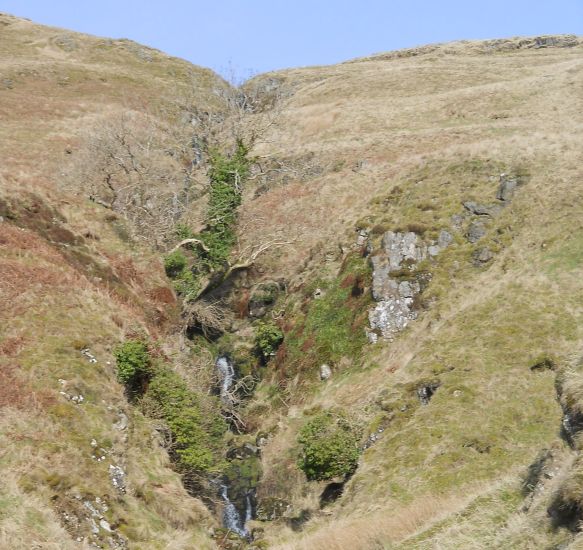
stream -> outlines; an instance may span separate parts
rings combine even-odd
[[[228,454],[229,464],[221,483],[219,494],[224,503],[223,516],[223,526],[243,538],[250,539],[250,534],[246,526],[247,522],[254,518],[255,488],[261,474],[260,461],[256,453],[250,452],[248,443],[241,447],[232,449]],[[224,405],[232,405],[232,400],[229,392],[235,382],[235,368],[228,356],[222,355],[217,358],[215,364],[220,380],[220,398]]]

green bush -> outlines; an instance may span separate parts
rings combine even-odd
[[[187,258],[181,250],[176,250],[165,257],[164,262],[164,266],[167,276],[171,278],[175,278],[179,276],[185,269],[187,265]]]
[[[211,184],[210,189],[207,216],[207,228],[199,235],[209,250],[206,256],[208,266],[211,270],[222,266],[227,260],[231,250],[236,242],[235,227],[237,219],[237,209],[241,202],[242,185],[248,176],[249,168],[248,151],[242,142],[238,142],[235,154],[227,156],[217,151],[212,152],[210,157],[211,167],[209,174]]]
[[[197,299],[201,286],[201,281],[207,275],[211,275],[218,270],[223,269],[236,242],[237,209],[241,203],[242,187],[249,173],[248,151],[242,142],[238,142],[235,152],[231,155],[226,155],[218,151],[211,151],[209,176],[210,184],[205,229],[196,236],[186,224],[178,224],[174,231],[179,238],[197,238],[204,243],[206,250],[197,249],[193,250],[194,258],[191,263],[181,251],[173,252],[165,258],[165,267],[167,275],[175,280],[175,290],[187,301]]]
[[[174,232],[177,237],[182,240],[185,239],[194,238],[195,235],[191,228],[186,224],[182,223],[177,223],[174,229]]]
[[[128,340],[114,349],[114,357],[116,358],[117,376],[119,381],[129,387],[134,387],[135,385],[149,376],[151,372],[150,367],[151,363],[149,353],[146,344],[140,340]]]
[[[343,415],[334,413],[330,411],[326,411],[310,419],[300,431],[298,437],[298,442],[302,447],[302,453],[298,465],[304,472],[309,480],[328,480],[336,477],[349,475],[356,469],[360,452],[359,445],[360,433]]]
[[[174,452],[183,470],[193,470],[200,473],[215,472],[219,467],[220,444],[222,436],[228,427],[218,412],[218,405],[215,409],[212,405],[203,411],[201,400],[201,396],[190,390],[181,377],[169,369],[161,369],[155,375],[148,386],[147,401],[151,410],[157,416],[165,421],[172,434],[174,445]]]
[[[262,357],[266,359],[275,354],[276,350],[283,341],[284,337],[282,330],[279,327],[272,323],[260,323],[256,326],[255,333],[255,341],[256,347],[262,356]]]

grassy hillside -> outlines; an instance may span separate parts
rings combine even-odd
[[[276,81],[290,96],[282,114],[283,120],[260,153],[300,158],[309,152],[321,171],[317,177],[278,182],[248,203],[243,214],[250,227],[269,210],[269,223],[297,238],[292,248],[273,263],[299,285],[314,279],[324,264],[329,273],[339,269],[338,257],[356,241],[358,229],[368,229],[375,249],[383,232],[413,225],[429,239],[445,228],[454,234],[455,243],[427,267],[432,279],[423,293],[421,315],[394,342],[365,347],[363,356],[334,360],[332,381],[316,382],[320,358],[305,366],[311,392],[305,396],[306,379],[291,378],[285,389],[287,408],[270,401],[280,415],[278,424],[271,417],[262,427],[280,426],[264,452],[268,491],[293,502],[291,517],[312,517],[301,534],[274,529],[271,538],[276,548],[546,548],[572,537],[560,519],[553,522],[546,512],[573,456],[560,436],[562,412],[557,397],[556,376],[581,349],[580,225],[581,209],[580,169],[581,47],[573,37],[560,47],[536,47],[536,41],[509,40],[492,43],[459,43],[367,58],[335,66],[293,70],[257,77]],[[306,484],[294,470],[297,431],[315,409],[341,406],[374,430],[384,428],[377,443],[364,452],[358,470],[346,486],[343,496],[332,506],[318,512],[317,497],[325,485]],[[464,237],[472,217],[461,203],[494,204],[502,173],[521,175],[525,179],[511,203],[486,222],[486,235],[474,245]],[[543,449],[551,449],[556,470],[526,505],[522,481]],[[428,407],[421,406],[414,392],[420,384],[435,379],[440,385]],[[476,267],[475,253],[486,246],[492,253],[492,259]],[[557,370],[531,369],[543,357],[551,358]],[[360,325],[350,337],[336,332],[338,338],[359,338]],[[455,215],[463,216],[460,228],[456,229]],[[294,363],[277,367],[294,371]]]
[[[0,14],[0,307],[0,407],[1,469],[6,482],[0,492],[0,546],[7,548],[71,548],[93,544],[108,548],[204,548],[244,546],[244,542],[217,535],[219,503],[197,500],[197,486],[177,465],[173,436],[185,430],[177,402],[198,400],[206,422],[212,421],[213,358],[227,352],[252,388],[235,409],[242,435],[225,435],[221,450],[236,455],[245,444],[260,443],[261,469],[245,457],[228,475],[252,478],[257,487],[258,519],[251,523],[261,547],[286,549],[583,548],[579,526],[583,516],[579,429],[583,426],[580,349],[583,337],[581,111],[583,100],[583,44],[576,36],[445,44],[377,55],[329,67],[311,67],[261,75],[244,86],[256,109],[225,111],[224,95],[233,91],[213,73],[126,40],[97,39]],[[207,235],[225,187],[205,199],[209,183],[241,183],[227,169],[192,167],[192,113],[211,113],[206,119],[258,137],[249,155],[243,197],[229,195],[228,242],[217,263],[237,267],[235,276],[215,279],[200,267],[205,250],[178,255],[180,273],[199,268],[195,314],[215,317],[208,323],[223,335],[210,344],[181,318],[180,300],[164,270],[163,255],[181,239]],[[417,318],[391,340],[367,340],[373,261],[387,232],[411,231],[429,245],[445,230],[453,237],[450,246],[395,275],[405,282],[415,276],[424,289],[413,301]],[[301,470],[301,436],[325,417],[359,439],[360,461],[347,480],[309,481]],[[141,402],[116,380],[114,349],[121,341],[146,338],[156,364],[165,365],[148,401]],[[127,169],[130,161],[138,164],[128,181],[139,190],[145,212],[158,209],[157,197],[190,181],[184,208],[160,220],[118,209],[92,190]],[[511,200],[501,201],[496,194],[506,177],[520,182]],[[201,279],[208,275],[209,292],[199,300]],[[467,238],[479,222],[483,235],[477,240]],[[111,143],[130,152],[121,160]],[[268,311],[259,323],[251,312]]]
[[[183,355],[174,336],[179,309],[158,253],[129,240],[123,217],[87,200],[85,196],[63,191],[66,173],[82,152],[87,132],[131,112],[151,112],[158,116],[164,103],[177,94],[188,94],[204,110],[218,103],[214,89],[225,84],[211,72],[128,41],[102,39],[38,25],[6,15],[0,15],[0,110],[3,123],[0,132],[0,154],[3,160],[0,172],[0,358],[2,383],[0,392],[3,488],[0,492],[0,548],[74,548],[96,544],[114,548],[212,548],[206,529],[216,523],[202,503],[188,495],[170,462],[154,424],[128,404],[122,385],[116,381],[112,350],[127,334],[145,334],[165,347],[165,353],[177,360]]]

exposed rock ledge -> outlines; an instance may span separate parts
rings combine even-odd
[[[403,330],[411,320],[416,319],[417,315],[414,306],[416,296],[422,291],[421,282],[414,274],[416,264],[430,257],[434,257],[442,250],[452,243],[453,237],[449,232],[442,230],[436,243],[425,243],[413,232],[397,233],[390,231],[384,234],[381,246],[381,251],[371,257],[373,272],[372,295],[374,300],[378,302],[376,306],[369,311],[369,321],[371,330],[368,334],[370,342],[375,342],[380,334],[384,339],[392,339],[395,334]]]

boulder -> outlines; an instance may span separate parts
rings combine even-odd
[[[463,203],[463,207],[473,215],[481,216],[494,217],[499,214],[502,208],[500,204],[486,205],[482,204],[471,201],[467,201]]]
[[[485,236],[487,231],[485,225],[481,221],[475,220],[471,222],[471,223],[466,233],[466,238],[470,243],[474,243],[481,239],[481,238]]]

